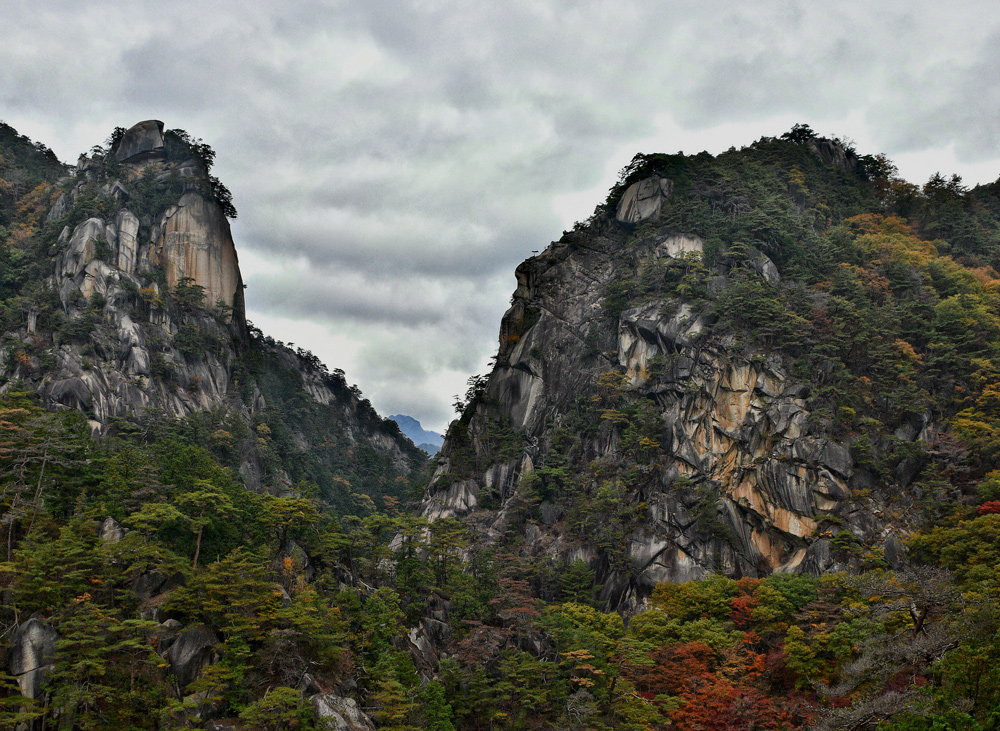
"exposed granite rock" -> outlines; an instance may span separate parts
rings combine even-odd
[[[211,629],[203,625],[196,625],[185,629],[179,633],[164,655],[176,677],[178,686],[182,690],[190,684],[212,660],[214,653],[214,647],[219,644],[219,639]]]
[[[474,509],[478,504],[478,497],[479,489],[475,480],[463,480],[437,490],[429,496],[423,508],[423,515],[430,520],[438,520],[444,518],[467,513]]]
[[[118,543],[125,536],[128,531],[119,523],[113,518],[109,516],[102,522],[99,533],[100,540],[105,543]]]
[[[157,650],[161,655],[167,651],[176,639],[183,627],[182,623],[175,619],[171,618],[160,623],[153,631],[151,637],[156,643]]]
[[[11,675],[16,678],[22,695],[32,699],[40,698],[48,675],[54,666],[55,653],[58,635],[52,627],[34,616],[19,626],[12,637],[9,653],[9,667]]]
[[[0,338],[0,393],[23,385],[39,393],[47,407],[75,409],[85,414],[96,439],[118,428],[115,422],[181,418],[211,410],[216,417],[250,426],[286,396],[268,390],[263,374],[247,374],[247,356],[280,374],[278,380],[302,387],[313,422],[323,422],[329,433],[292,433],[296,447],[304,453],[321,451],[326,477],[340,473],[345,452],[349,460],[360,443],[389,456],[398,475],[410,472],[421,458],[394,425],[383,422],[356,389],[349,388],[341,372],[332,374],[315,358],[250,330],[245,320],[243,286],[231,230],[201,158],[170,137],[170,157],[165,154],[161,122],[139,123],[125,134],[117,151],[123,165],[115,165],[100,155],[82,156],[75,174],[60,182],[64,189],[51,210],[50,220],[73,217],[77,224],[64,226],[54,246],[50,283],[60,300],[55,308],[30,306],[23,323]],[[239,446],[239,472],[249,490],[294,494],[294,481],[280,468],[267,467],[259,442],[244,435]],[[75,203],[99,190],[108,196],[109,214],[80,221]],[[192,300],[193,290],[177,290],[184,279],[204,289],[202,307]],[[12,356],[29,341],[31,353],[16,359]]]
[[[421,621],[421,627],[424,636],[430,639],[434,647],[444,647],[451,639],[453,634],[450,625],[437,619],[430,617],[424,617]]]
[[[165,269],[167,282],[170,287],[176,287],[184,278],[190,278],[192,284],[205,288],[205,305],[212,307],[219,301],[232,308],[242,303],[243,282],[240,274],[236,252],[228,221],[217,203],[196,192],[188,192],[181,197],[177,204],[164,213],[151,254],[151,262]]]
[[[659,217],[663,200],[670,195],[672,188],[672,181],[666,178],[658,177],[650,177],[632,184],[627,188],[618,205],[616,212],[616,217],[618,221],[629,224],[634,224],[646,219]]]
[[[645,512],[627,531],[623,548],[628,570],[612,564],[586,537],[566,529],[557,499],[542,501],[521,528],[524,554],[548,557],[557,567],[583,556],[595,570],[607,607],[634,609],[658,582],[691,580],[715,570],[736,576],[795,571],[823,572],[846,567],[820,532],[822,516],[833,516],[863,539],[878,535],[882,519],[853,498],[860,474],[848,446],[811,417],[810,384],[795,380],[781,355],[747,351],[715,333],[712,299],[729,286],[733,259],[724,251],[708,276],[708,298],[696,299],[650,294],[633,300],[613,321],[607,316],[607,298],[612,285],[625,279],[640,280],[645,273],[672,261],[681,266],[700,258],[705,246],[698,236],[677,233],[638,240],[630,228],[609,222],[566,236],[517,268],[517,288],[501,326],[501,348],[482,397],[465,416],[463,441],[481,468],[457,473],[454,464],[469,464],[469,455],[456,461],[454,433],[446,440],[423,503],[424,517],[464,516],[483,542],[495,541],[508,532],[529,473],[545,464],[555,430],[578,409],[577,401],[598,402],[609,387],[600,385],[603,373],[623,373],[622,392],[633,403],[648,403],[657,459],[648,463],[623,450],[621,428],[597,414],[593,428],[577,425],[579,465],[635,466],[623,500]],[[616,212],[617,221],[630,224],[656,215],[671,186],[655,176],[628,187]],[[759,251],[742,249],[739,269],[778,285],[781,277],[773,262]],[[520,436],[521,455],[493,456],[487,436],[498,422]],[[576,490],[595,491],[600,484],[581,467]],[[911,480],[920,466],[901,465],[900,481]]]
[[[884,556],[885,560],[893,570],[898,570],[904,566],[906,553],[906,548],[904,544],[897,534],[893,533],[888,536],[883,545]]]
[[[839,141],[819,137],[810,139],[808,143],[810,149],[822,160],[828,164],[834,165],[848,171],[854,171],[860,162],[854,151],[846,149]]]
[[[138,123],[126,131],[119,143],[115,156],[118,161],[132,163],[163,157],[165,153],[164,136],[163,138],[164,123],[158,120],[149,120]]]
[[[704,242],[698,236],[684,235],[671,235],[659,239],[655,245],[655,255],[659,258],[670,258],[674,259],[681,258],[690,254],[702,254],[704,250]]]
[[[329,694],[318,694],[311,697],[310,701],[314,707],[319,718],[327,722],[335,731],[374,731],[375,725],[371,720],[360,708],[355,699]]]
[[[134,214],[127,210],[122,210],[118,215],[116,220],[117,236],[117,267],[126,274],[135,274],[138,268],[140,251],[137,238],[140,222]]]
[[[132,582],[131,587],[132,592],[140,603],[145,602],[158,595],[171,590],[186,583],[185,576],[181,573],[168,574],[158,571],[151,571],[140,575]]]
[[[108,227],[101,218],[91,218],[76,226],[62,255],[62,266],[56,269],[64,277],[77,278],[87,265],[95,258],[98,241],[107,241]]]
[[[48,222],[52,221],[64,215],[68,210],[72,202],[71,196],[64,192],[59,197],[47,215],[46,220]]]

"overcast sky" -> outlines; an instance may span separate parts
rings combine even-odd
[[[153,118],[202,138],[218,151],[215,172],[232,191],[239,214],[234,233],[247,290],[248,317],[268,334],[311,350],[359,386],[382,414],[407,413],[440,432],[452,417],[451,399],[495,352],[499,322],[515,286],[513,267],[593,211],[635,152],[719,152],[806,122],[821,134],[851,138],[861,153],[886,152],[912,182],[922,183],[935,171],[961,174],[968,184],[994,181],[1000,174],[1000,19],[995,2],[860,1],[726,2],[671,0],[509,0],[505,2],[406,0],[103,2],[99,0],[0,0],[0,119],[51,148],[66,162],[106,139],[113,128]]]

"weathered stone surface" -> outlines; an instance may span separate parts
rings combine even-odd
[[[551,502],[544,502],[539,505],[539,512],[543,523],[547,525],[552,525],[558,521],[562,514],[562,509],[557,505]]]
[[[162,622],[151,632],[150,637],[156,644],[156,649],[158,653],[163,654],[167,651],[176,639],[183,626],[178,620],[172,618]]]
[[[451,639],[453,634],[451,628],[447,623],[431,617],[426,617],[421,620],[421,624],[424,635],[430,639],[436,647],[444,647]]]
[[[832,556],[832,544],[829,540],[821,539],[812,543],[807,550],[807,553],[802,565],[803,572],[815,575],[819,575],[830,570],[835,566],[835,562]]]
[[[182,573],[169,574],[159,571],[151,571],[139,575],[131,584],[131,589],[133,593],[140,602],[145,602],[158,595],[185,584],[186,580]]]
[[[150,260],[165,269],[168,285],[173,288],[183,279],[191,278],[191,284],[205,287],[205,305],[212,308],[219,300],[231,308],[241,304],[243,285],[229,223],[218,204],[197,192],[188,192],[183,195],[176,205],[168,209],[160,223],[156,242]]]
[[[107,227],[103,220],[98,218],[91,218],[76,226],[71,236],[62,258],[61,274],[65,277],[75,278],[83,271],[86,265],[94,259],[98,240],[107,240]]]
[[[105,193],[123,202],[128,200],[131,196],[130,194],[123,184],[119,180],[115,180],[111,183],[106,185],[102,189]]]
[[[437,651],[423,624],[411,628],[406,636],[393,638],[393,642],[398,650],[409,653],[414,662],[417,672],[425,676],[431,676],[438,670],[439,662]]]
[[[616,219],[624,223],[633,224],[646,219],[659,217],[664,199],[670,195],[672,188],[672,181],[665,178],[651,177],[635,183],[627,188],[618,205],[616,212]]]
[[[232,379],[242,354],[251,346],[243,312],[243,289],[230,228],[217,202],[202,195],[210,186],[201,160],[152,160],[154,173],[178,199],[164,214],[160,201],[155,209],[142,200],[136,214],[120,205],[147,171],[145,154],[158,155],[163,146],[161,123],[141,123],[126,134],[118,151],[127,164],[115,167],[99,155],[82,157],[72,179],[59,182],[67,187],[51,210],[50,220],[61,219],[89,182],[116,199],[107,203],[118,208],[105,219],[96,217],[62,229],[54,248],[49,282],[58,293],[62,310],[28,304],[23,320],[0,345],[0,392],[24,385],[40,393],[47,408],[72,408],[84,413],[95,439],[116,429],[118,419],[141,420],[158,411],[165,418],[185,418],[197,412],[216,408],[228,418],[250,423],[256,414],[273,406],[271,393],[256,392],[245,404]],[[259,340],[252,346],[300,377],[308,398],[331,409],[330,415],[342,426],[334,438],[351,444],[367,444],[391,458],[399,473],[412,469],[416,459],[404,438],[383,424],[367,402],[312,358],[300,356],[289,348]],[[206,288],[205,304],[210,311],[219,299],[234,309],[229,322],[213,313],[178,304],[171,289],[185,277]],[[240,471],[251,491],[284,485],[281,474],[268,474],[258,449],[241,449]],[[209,349],[193,355],[177,335],[197,332]],[[314,447],[301,433],[293,434],[298,449],[306,451]],[[15,360],[15,342],[30,343],[29,353]],[[163,265],[167,282],[159,281],[158,265]]]
[[[733,267],[778,285],[780,276],[772,261],[758,251],[737,263],[723,254],[706,277],[711,284],[704,298],[687,299],[673,287],[665,297],[650,283],[609,323],[607,299],[612,286],[625,280],[640,282],[678,264],[663,262],[699,253],[704,248],[699,237],[677,233],[645,238],[611,221],[587,231],[569,233],[517,268],[517,290],[501,325],[500,351],[483,400],[469,416],[467,438],[482,467],[473,474],[452,475],[451,440],[442,447],[440,464],[427,490],[422,512],[426,517],[463,516],[484,543],[505,535],[525,478],[536,465],[545,465],[555,430],[585,402],[603,401],[610,387],[598,385],[603,373],[624,372],[623,400],[649,406],[642,425],[658,455],[649,463],[623,447],[623,430],[610,419],[580,429],[574,453],[577,480],[587,483],[590,465],[636,466],[641,470],[622,498],[628,505],[645,505],[649,516],[625,536],[630,572],[615,573],[584,535],[567,536],[558,499],[547,499],[522,529],[521,549],[526,556],[548,556],[557,568],[576,547],[591,553],[607,606],[632,610],[657,582],[695,579],[710,571],[759,576],[773,572],[834,570],[845,566],[820,534],[820,516],[834,516],[860,536],[876,536],[882,524],[874,513],[851,498],[860,483],[849,445],[832,436],[832,429],[810,414],[811,385],[792,379],[793,364],[774,352],[748,352],[715,330],[712,300],[731,285]],[[627,189],[618,220],[636,221],[640,215],[656,215],[656,202],[667,194],[652,177]],[[483,436],[491,418],[524,436],[522,456],[493,458]],[[597,478],[579,488],[592,494],[602,486]]]
[[[764,279],[772,284],[777,284],[780,280],[780,274],[777,268],[770,258],[761,253],[757,258],[753,260],[752,265],[753,269]]]
[[[165,150],[163,134],[164,124],[158,120],[149,120],[138,123],[125,132],[115,153],[117,161],[133,163],[165,156]]]
[[[324,720],[331,724],[336,731],[374,731],[375,727],[372,721],[361,709],[354,699],[330,694],[318,694],[311,697],[310,701],[313,705],[319,718]]]
[[[49,222],[61,217],[67,212],[72,202],[71,197],[64,192],[59,197],[47,215],[46,221]]]
[[[58,635],[52,627],[34,616],[19,626],[12,637],[9,654],[9,672],[16,678],[22,695],[34,699],[40,698],[49,673],[53,666]]]
[[[137,270],[137,266],[139,262],[139,248],[137,239],[140,223],[137,217],[126,209],[120,212],[116,218],[117,238],[117,267],[127,274],[134,274]]]
[[[124,527],[113,518],[109,516],[102,522],[99,534],[100,540],[105,543],[117,543],[126,535],[127,531]]]
[[[687,255],[692,254],[702,254],[704,249],[704,243],[700,237],[687,235],[679,236],[674,235],[662,238],[656,245],[655,251],[658,256],[663,256],[671,258],[682,258]]]
[[[839,142],[825,138],[813,138],[808,143],[811,150],[826,163],[840,167],[848,171],[854,171],[858,164],[858,159],[855,153],[844,148]]]
[[[446,488],[435,493],[424,507],[423,516],[431,520],[436,520],[466,513],[473,509],[477,506],[479,489],[475,482],[471,480],[464,480],[451,484]]]
[[[48,389],[48,395],[55,401],[71,408],[86,410],[92,402],[92,393],[86,382],[81,378],[72,378],[53,382]]]
[[[823,448],[818,460],[823,464],[842,477],[849,477],[852,473],[852,466],[853,462],[848,449],[833,442],[828,441],[823,444]]]
[[[218,638],[211,629],[203,625],[195,625],[184,630],[178,635],[165,654],[165,659],[167,659],[181,689],[191,683],[212,660],[214,653],[214,648],[219,642]]]
[[[883,545],[883,551],[885,560],[893,570],[898,570],[904,566],[906,553],[906,547],[900,539],[897,534],[893,533],[888,536]]]

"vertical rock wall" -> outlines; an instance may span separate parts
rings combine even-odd
[[[206,306],[211,307],[220,302],[231,308],[242,303],[243,284],[229,224],[218,204],[195,192],[187,192],[163,214],[150,258],[151,262],[165,269],[168,287],[175,287],[187,277],[191,283],[205,288]]]

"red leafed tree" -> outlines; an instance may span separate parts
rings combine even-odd
[[[754,609],[760,604],[760,600],[756,597],[751,595],[740,595],[733,598],[730,602],[731,611],[730,618],[738,629],[746,630],[751,627],[753,620],[751,615]]]
[[[671,731],[788,731],[807,728],[810,718],[798,701],[781,698],[769,698],[757,690],[734,685],[725,680],[721,680],[714,684],[703,687],[700,691],[684,698],[685,704],[671,713]]]
[[[649,655],[654,665],[634,669],[631,679],[643,697],[669,696],[680,701],[680,705],[669,713],[671,731],[788,731],[809,727],[809,707],[796,698],[769,697],[762,686],[767,668],[765,655],[754,651],[752,642],[717,651],[698,641],[663,647]]]
[[[718,679],[714,673],[719,659],[716,652],[705,643],[698,641],[663,647],[651,654],[654,665],[636,668],[634,680],[638,691],[655,695],[666,695],[677,696],[699,692],[701,688],[715,684]]]
[[[994,514],[1000,513],[1000,500],[991,500],[978,506],[977,510],[979,515]]]

